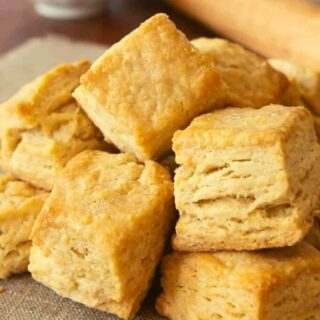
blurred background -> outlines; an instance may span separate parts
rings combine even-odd
[[[91,7],[92,13],[90,15],[90,3],[95,7],[94,0],[68,0],[53,0],[50,2],[60,4],[61,12],[50,11],[37,14],[33,4],[39,5],[51,1],[9,0],[0,0],[0,19],[1,23],[0,36],[0,54],[32,37],[41,36],[54,33],[70,37],[76,39],[92,41],[104,44],[111,44],[118,41],[125,35],[135,28],[143,21],[152,15],[158,12],[167,12],[175,22],[179,28],[192,38],[199,36],[212,36],[213,32],[199,23],[194,21],[184,14],[173,8],[163,0],[103,0],[104,6],[102,9],[97,9],[96,15]],[[77,16],[77,11],[74,17],[69,11],[69,18],[63,14],[63,7],[68,5],[68,1],[74,7],[82,7],[85,3],[89,4],[88,17],[86,17],[86,11],[83,12],[83,18]],[[97,1],[96,4],[98,8],[102,1]],[[44,17],[45,15],[49,17],[51,12],[51,18]]]
[[[222,36],[233,40],[256,52],[262,56],[288,59],[311,67],[320,70],[320,2],[315,0],[170,0],[23,0],[0,0],[0,54],[5,52],[30,38],[54,34],[62,35],[73,39],[90,41],[106,45],[115,43],[149,17],[158,12],[166,12],[189,39],[201,36]]]

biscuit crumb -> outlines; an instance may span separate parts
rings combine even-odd
[[[0,294],[4,292],[5,290],[5,288],[4,287],[0,287]]]

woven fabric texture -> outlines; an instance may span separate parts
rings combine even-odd
[[[29,273],[16,276],[4,281],[0,281],[0,286],[4,290],[0,295],[0,319],[3,320],[118,320],[118,317],[86,307],[69,299],[61,297],[50,289],[33,280]],[[153,307],[156,295],[151,293],[147,298],[141,310],[135,320],[160,320],[164,318],[157,315]]]

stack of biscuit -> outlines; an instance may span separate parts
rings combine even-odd
[[[165,14],[157,14],[110,48],[91,65],[86,61],[59,66],[21,89],[14,97],[0,106],[0,163],[6,174],[0,180],[0,278],[29,270],[34,278],[60,295],[94,308],[114,314],[124,319],[132,319],[138,312],[171,236],[173,251],[163,259],[161,281],[163,290],[155,307],[160,314],[173,320],[228,319],[266,320],[291,319],[317,319],[320,315],[320,282],[319,221],[314,221],[319,212],[320,174],[320,149],[314,127],[319,90],[304,86],[304,78],[270,63],[237,45],[221,39],[197,39],[190,42]],[[179,214],[177,221],[175,206]]]
[[[54,184],[56,178],[67,162],[76,154],[87,149],[106,148],[101,134],[84,113],[71,95],[73,91],[79,84],[80,76],[86,72],[91,64],[87,61],[81,61],[76,63],[57,67],[24,86],[17,94],[0,106],[0,165],[6,172],[0,176],[0,278],[5,278],[13,274],[27,271],[31,244],[30,237],[31,231],[36,218],[41,210]]]
[[[175,172],[174,183],[175,205],[179,212],[179,216],[172,241],[174,252],[165,257],[162,264],[162,282],[163,291],[157,301],[156,307],[159,313],[173,320],[194,319],[246,319],[251,320],[316,319],[320,318],[320,283],[318,275],[320,270],[319,222],[316,217],[319,213],[320,177],[320,148],[315,131],[317,97],[320,93],[317,74],[311,71],[304,71],[312,80],[289,74],[280,68],[272,68],[268,62],[238,46],[225,40],[201,38],[191,41],[204,55],[210,57],[220,76],[228,87],[227,102],[228,107],[195,118],[187,128],[175,132],[173,139],[173,149],[178,168]],[[282,75],[286,75],[288,82],[284,80]]]

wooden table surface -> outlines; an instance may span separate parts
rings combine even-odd
[[[32,37],[45,35],[51,33],[62,34],[73,38],[98,42],[107,44],[111,44],[118,41],[125,35],[135,28],[143,21],[152,15],[158,12],[164,12],[168,14],[182,31],[190,38],[201,36],[213,36],[213,32],[167,5],[163,0],[108,0],[109,6],[105,13],[98,17],[83,20],[73,21],[61,21],[46,19],[37,15],[30,0],[0,0],[0,19],[1,23],[0,34],[0,54],[3,53],[17,45]]]

